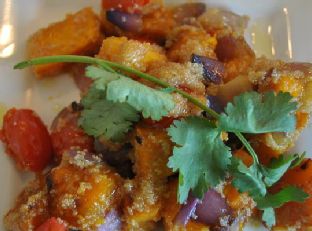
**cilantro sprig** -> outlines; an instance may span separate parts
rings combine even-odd
[[[207,119],[195,117],[190,117],[180,121],[176,120],[172,126],[168,129],[168,133],[172,141],[178,145],[174,147],[173,154],[169,159],[168,166],[174,170],[174,171],[179,170],[180,177],[178,194],[179,202],[182,203],[188,198],[188,193],[192,188],[192,193],[199,198],[202,198],[209,187],[213,187],[219,184],[220,181],[225,179],[225,175],[230,161],[231,155],[230,148],[223,143],[220,137],[220,131],[212,124]]]
[[[98,67],[92,66],[86,67],[86,76],[87,76],[95,80],[94,84],[96,89],[106,91],[106,96],[107,100],[114,102],[124,103],[128,104],[137,110],[137,111],[142,112],[143,118],[150,118],[154,120],[160,120],[162,117],[167,115],[169,111],[174,108],[174,103],[171,95],[168,93],[154,89],[131,79],[122,75],[118,73],[113,73],[104,69]]]
[[[84,108],[81,113],[81,116],[78,122],[87,134],[92,136],[97,137],[104,135],[104,137],[113,141],[118,141],[123,139],[128,131],[131,129],[132,124],[140,119],[138,112],[132,107],[126,103],[118,102],[114,102],[107,100],[105,96],[105,92],[101,91],[94,87],[92,87],[88,92],[88,94],[83,98],[81,102]]]
[[[295,130],[296,120],[293,114],[294,111],[297,107],[297,103],[291,101],[292,98],[290,94],[286,92],[280,92],[275,95],[274,92],[266,92],[263,96],[256,92],[247,92],[235,97],[233,103],[228,103],[225,109],[225,113],[222,113],[220,119],[220,129],[230,132],[236,132],[251,133],[255,134],[259,133],[278,132],[291,132]]]
[[[111,103],[119,103],[124,104],[136,111],[157,119],[165,114],[160,111],[159,115],[153,117],[152,112],[148,110],[150,100],[138,104],[138,99],[128,100],[134,96],[131,90],[141,88],[125,76],[116,74],[116,70],[126,73],[130,73],[154,83],[163,88],[159,92],[168,94],[174,92],[178,93],[192,103],[208,113],[215,120],[213,124],[205,119],[197,117],[187,118],[181,121],[177,121],[167,130],[172,140],[176,145],[168,164],[174,170],[179,170],[179,203],[184,202],[190,190],[200,199],[208,189],[223,180],[227,171],[233,175],[233,185],[241,192],[247,192],[257,202],[259,210],[263,210],[262,218],[269,227],[275,224],[275,218],[274,209],[289,201],[296,201],[301,202],[309,196],[300,189],[292,186],[273,195],[267,194],[267,189],[279,180],[288,169],[299,164],[304,157],[297,155],[287,157],[283,156],[274,160],[267,166],[261,165],[255,152],[242,133],[251,133],[255,134],[278,131],[289,132],[295,130],[295,120],[294,111],[297,106],[288,93],[280,93],[276,95],[272,92],[262,95],[255,92],[248,92],[234,98],[234,102],[227,105],[225,112],[220,115],[184,91],[171,86],[167,83],[155,77],[123,65],[105,60],[85,56],[64,55],[37,58],[19,63],[13,68],[20,69],[33,65],[61,62],[67,62],[88,63],[101,68],[89,67],[89,76],[95,79],[95,88],[104,94],[103,102],[107,100]],[[247,167],[242,161],[230,156],[230,148],[224,144],[220,138],[221,131],[233,132],[239,139],[253,158],[253,164]],[[116,118],[111,118],[111,123],[116,125],[125,124],[116,134],[111,134],[112,127],[104,126],[105,134],[112,137],[121,136],[128,130],[131,123],[137,120],[136,115],[128,112]],[[84,101],[91,105],[88,110],[102,111],[105,115],[106,102],[102,109],[95,109],[98,103],[87,97]],[[147,92],[143,90],[143,95],[148,96]],[[125,87],[119,82],[126,83]],[[102,112],[94,117],[101,116]]]

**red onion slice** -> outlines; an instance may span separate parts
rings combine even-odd
[[[226,202],[225,198],[222,197],[220,193],[219,193],[213,189],[209,189],[206,193],[201,203],[198,203],[195,213],[198,221],[204,223],[208,225],[216,225],[220,224],[220,218],[231,215],[231,210]]]
[[[224,111],[224,108],[222,104],[217,96],[208,95],[206,98],[207,98],[207,106],[212,109],[218,113],[220,113]]]
[[[108,10],[106,13],[106,19],[110,22],[117,26],[123,30],[127,31],[136,32],[141,30],[143,22],[142,21],[141,15],[137,14],[132,14],[116,10]]]
[[[191,217],[194,213],[196,209],[196,207],[199,201],[200,200],[196,198],[191,195],[190,194],[187,200],[186,204],[183,205],[176,217],[174,223],[181,226],[185,226],[187,224]]]
[[[219,60],[212,59],[207,57],[194,54],[193,54],[191,58],[191,62],[194,63],[202,64],[203,66],[203,73],[205,80],[206,80],[215,84],[220,84],[222,83],[222,79],[225,73],[225,69],[224,64],[218,61]]]
[[[112,209],[105,217],[105,223],[101,225],[98,229],[98,231],[117,231],[121,230],[122,224],[119,213],[114,209]]]

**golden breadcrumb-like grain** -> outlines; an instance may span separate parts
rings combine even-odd
[[[163,48],[155,44],[128,39],[125,37],[110,37],[103,40],[102,46],[98,55],[98,58],[102,58],[128,66],[144,72],[145,72],[152,63],[157,62],[165,62],[167,59],[164,52]]]
[[[169,60],[176,62],[182,62],[180,63],[190,62],[192,54],[204,56],[211,58],[217,58],[214,52],[217,42],[216,37],[212,36],[207,33],[202,29],[192,26],[188,26],[184,25],[176,28],[173,31],[169,36],[167,43],[168,51],[167,53]]]

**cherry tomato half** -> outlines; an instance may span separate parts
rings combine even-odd
[[[1,137],[6,146],[8,154],[14,158],[18,166],[19,167],[24,170],[39,171],[43,170],[49,163],[52,157],[52,146],[50,137],[47,129],[41,120],[32,110],[26,109],[17,109],[13,108],[8,111],[5,115],[3,121],[3,128],[1,132],[2,133]]]
[[[65,225],[60,223],[56,218],[53,217],[49,219],[44,223],[37,228],[36,229],[35,231],[66,231],[66,229]]]
[[[145,5],[151,1],[149,0],[102,0],[102,8],[107,10],[110,9],[114,8],[115,9],[120,9],[124,11],[128,11],[130,9],[135,9]]]
[[[78,120],[80,115],[79,111],[73,110],[73,105],[63,109],[57,116],[54,120],[51,127],[51,134],[52,144],[55,156],[57,160],[61,159],[63,153],[73,148],[76,148],[80,150],[86,150],[90,152],[94,152],[94,139],[86,134],[78,125]]]
[[[85,134],[83,130],[77,127],[71,126],[70,126],[62,128],[60,131],[54,132],[52,132],[51,135],[53,146],[54,151],[57,159],[61,159],[61,157],[64,152],[69,150],[73,148],[77,148],[80,150],[86,150],[90,152],[94,151],[93,150],[93,139]]]

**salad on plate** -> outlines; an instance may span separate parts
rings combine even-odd
[[[309,230],[312,226],[312,159],[307,158],[306,153],[294,153],[290,152],[302,130],[307,126],[312,108],[312,64],[295,62],[289,63],[257,56],[243,37],[249,18],[224,9],[196,2],[167,6],[158,1],[142,0],[102,0],[99,15],[90,8],[84,8],[34,33],[27,41],[27,59],[15,65],[15,69],[31,68],[36,81],[63,73],[70,73],[80,91],[81,98],[62,109],[51,124],[46,126],[33,109],[11,108],[4,115],[0,138],[19,170],[35,172],[36,176],[17,197],[15,205],[6,214],[3,221],[7,230],[18,231],[58,231],[89,230],[108,231],[155,230],[178,231],[243,229],[246,223],[252,219],[259,220],[268,230]]]

